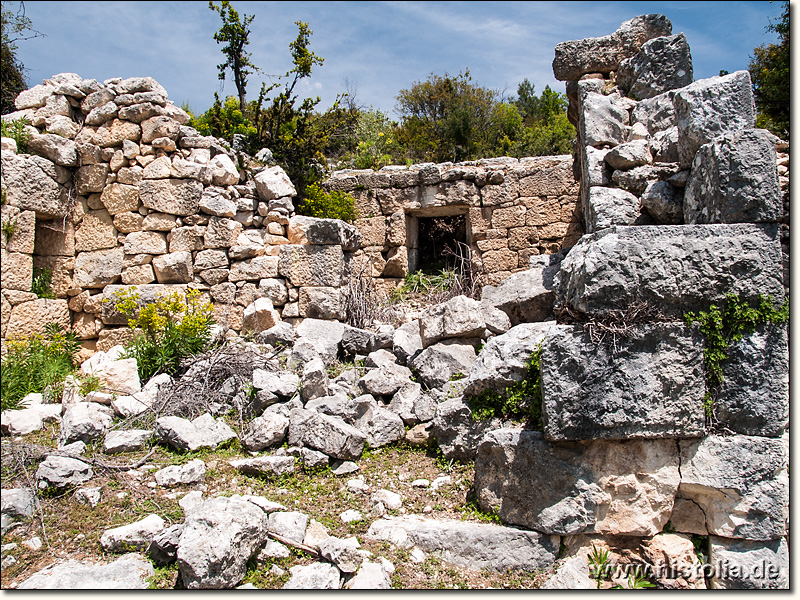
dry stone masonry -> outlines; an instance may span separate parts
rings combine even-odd
[[[19,154],[3,139],[3,215],[19,225],[3,246],[3,335],[29,334],[49,319],[72,327],[95,353],[80,368],[118,393],[82,392],[68,379],[60,404],[46,404],[40,394],[28,396],[23,409],[2,413],[2,435],[24,436],[57,421],[60,447],[41,462],[34,477],[40,490],[68,490],[93,507],[103,500],[86,447],[91,444],[109,454],[142,450],[149,438],[178,452],[217,449],[238,439],[249,454],[227,461],[240,477],[290,477],[299,468],[326,468],[349,479],[340,490],[366,502],[335,516],[344,523],[370,519],[365,539],[391,543],[420,563],[428,552],[451,564],[550,573],[544,589],[597,587],[588,567],[591,548],[607,549],[617,566],[647,568],[648,579],[663,589],[788,588],[789,444],[788,333],[785,325],[765,324],[732,345],[710,407],[704,336],[683,317],[735,294],[751,303],[762,294],[782,303],[786,293],[788,177],[788,145],[755,126],[755,109],[747,71],[693,82],[689,45],[662,14],[629,20],[610,36],[558,44],[553,65],[555,76],[566,81],[571,119],[578,129],[575,181],[570,158],[506,159],[335,173],[325,186],[354,194],[361,216],[355,225],[292,215],[293,186],[278,167],[258,169],[251,179],[239,174],[237,154],[186,127],[186,115],[167,101],[165,91],[150,78],[96,82],[62,74],[20,95],[16,105],[36,129],[31,146],[41,155]],[[99,540],[106,552],[145,551],[157,565],[175,564],[187,589],[236,588],[251,564],[290,553],[284,542],[312,549],[319,560],[290,568],[284,589],[387,589],[394,564],[359,547],[357,538],[333,538],[308,515],[255,495],[202,497],[213,467],[199,458],[157,470],[132,469],[149,487],[190,490],[179,500],[186,519],[169,527],[158,514],[105,532]],[[341,293],[349,267],[363,269],[388,290],[421,260],[418,236],[422,219],[464,216],[466,242],[491,277],[479,300],[460,296],[425,309],[402,325],[360,329],[343,323]],[[141,385],[134,360],[123,358],[124,318],[105,299],[134,284],[145,303],[167,289],[200,288],[232,329],[261,331],[254,341],[234,336],[218,353],[200,356],[175,379],[163,374]],[[406,514],[399,491],[372,488],[358,468],[365,450],[404,441],[420,447],[435,441],[446,459],[475,461],[475,500],[503,524],[473,523]],[[153,566],[134,553],[100,567],[69,562],[35,573],[19,587],[145,587]],[[500,397],[532,375],[532,356],[539,356],[541,427],[495,417],[477,421],[470,410],[477,398]],[[3,532],[33,518],[35,497],[29,489],[3,490]],[[202,413],[162,412],[149,429],[118,430],[114,420],[147,414],[187,396],[201,396]],[[53,268],[56,300],[35,299],[30,291],[32,268]],[[444,476],[408,484],[434,491],[453,482]],[[335,375],[329,369],[342,359],[356,362]],[[601,584],[629,584],[624,573]],[[701,564],[694,547],[703,547],[709,564]]]

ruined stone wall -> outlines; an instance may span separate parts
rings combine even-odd
[[[122,316],[113,310],[114,294],[124,287],[136,287],[144,303],[171,289],[196,288],[213,303],[217,322],[235,331],[266,329],[278,320],[314,316],[341,318],[341,312],[320,289],[341,286],[346,258],[358,245],[357,232],[345,224],[321,229],[293,212],[294,187],[280,167],[240,170],[237,156],[215,138],[202,136],[186,124],[190,116],[167,100],[167,92],[151,78],[113,79],[102,83],[72,74],[60,74],[20,94],[16,101],[17,112],[3,116],[4,122],[25,118],[31,123],[27,153],[19,152],[13,139],[3,137],[2,160],[2,337],[15,338],[41,331],[45,323],[56,322],[74,331],[83,342],[85,354],[115,345],[130,335]],[[37,269],[51,271],[53,299],[38,298],[30,289]]]
[[[459,163],[422,164],[409,167],[391,166],[378,170],[347,170],[335,172],[325,185],[328,189],[349,192],[354,196],[360,217],[354,224],[362,233],[362,248],[355,254],[368,265],[365,270],[385,289],[391,289],[410,271],[415,271],[419,262],[419,218],[466,215],[466,242],[476,263],[482,266],[490,284],[496,284],[515,272],[529,268],[531,256],[550,254],[573,245],[582,234],[578,193],[571,156],[516,158],[498,158]]]

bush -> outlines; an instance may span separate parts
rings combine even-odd
[[[81,345],[73,332],[65,332],[59,324],[51,323],[46,326],[44,335],[36,335],[20,340],[8,340],[8,355],[3,359],[0,374],[0,402],[2,410],[19,408],[21,400],[29,393],[45,393],[50,392],[57,396],[59,385],[75,368],[73,359]]]
[[[313,217],[339,219],[351,223],[358,217],[353,196],[347,193],[339,191],[326,192],[316,184],[311,184],[305,188],[305,198],[297,209],[297,214]]]
[[[38,298],[53,299],[56,297],[51,288],[52,282],[52,271],[47,268],[34,268],[31,288],[31,292],[35,293]]]
[[[138,293],[129,291],[117,292],[115,308],[128,316],[128,326],[137,332],[133,339],[127,346],[127,355],[137,359],[139,377],[143,383],[155,375],[162,373],[174,374],[178,369],[183,358],[205,351],[211,341],[211,328],[214,323],[211,303],[200,300],[200,291],[189,289],[185,297],[177,291],[160,297],[155,301],[139,308]]]
[[[26,128],[32,124],[27,118],[23,117],[16,120],[10,121],[3,121],[0,124],[0,135],[14,139],[16,143],[18,153],[25,153],[27,149],[27,145],[31,137],[31,133]]]

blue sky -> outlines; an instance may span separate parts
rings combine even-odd
[[[270,75],[284,74],[291,66],[288,45],[297,35],[296,20],[307,21],[313,31],[311,49],[326,60],[299,91],[304,96],[321,96],[321,109],[331,105],[347,79],[357,88],[358,103],[380,109],[394,117],[396,93],[433,74],[456,74],[468,67],[475,83],[513,96],[521,80],[528,78],[539,92],[547,85],[562,93],[565,85],[552,77],[553,46],[562,41],[612,33],[620,23],[638,14],[663,13],[673,22],[673,33],[684,32],[692,50],[695,80],[719,74],[720,69],[732,71],[747,68],[753,47],[777,40],[765,27],[781,13],[781,2],[325,2],[233,2],[239,13],[254,14],[250,50],[253,62]],[[27,15],[46,37],[19,42],[18,56],[26,68],[29,86],[62,71],[100,80],[109,78],[151,75],[167,89],[172,100],[201,112],[212,103],[214,90],[223,96],[236,94],[231,78],[220,88],[216,67],[223,57],[212,35],[220,26],[219,16],[210,10],[206,1],[158,2],[55,2],[25,1]],[[255,98],[261,83],[257,75],[248,85],[248,97]]]

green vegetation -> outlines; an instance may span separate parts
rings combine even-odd
[[[297,208],[297,213],[302,215],[320,218],[340,219],[349,223],[353,222],[358,216],[355,206],[355,200],[352,195],[341,191],[326,192],[318,184],[311,184],[305,188],[305,197]]]
[[[766,29],[779,35],[779,44],[763,45],[754,49],[749,68],[758,113],[757,118],[757,127],[768,129],[783,139],[789,140],[790,92],[790,45],[789,2],[784,0],[780,19],[770,23]]]
[[[18,231],[18,224],[16,219],[8,219],[2,222],[2,232],[5,238],[5,241],[8,242],[13,235]]]
[[[214,323],[211,303],[200,299],[200,291],[188,289],[185,296],[176,291],[160,297],[155,301],[140,307],[138,293],[126,290],[117,293],[115,308],[128,317],[128,326],[137,333],[127,347],[128,355],[137,359],[139,376],[143,383],[155,375],[164,372],[171,374],[176,372],[183,358],[202,352],[208,347],[211,337],[211,328]]]
[[[399,300],[403,299],[410,295],[424,295],[435,294],[449,290],[456,282],[457,275],[455,270],[444,268],[432,273],[421,270],[407,273],[402,284],[395,289],[393,293],[394,299]]]
[[[32,28],[32,21],[26,16],[24,2],[19,2],[16,12],[12,11],[10,7],[11,3],[3,1],[0,13],[0,36],[1,40],[0,51],[0,113],[6,114],[16,110],[14,103],[16,96],[27,88],[24,75],[25,68],[17,56],[17,42],[31,39],[44,35]]]
[[[541,374],[540,370],[542,348],[541,344],[530,356],[525,377],[520,382],[508,387],[505,391],[500,393],[488,390],[477,396],[466,399],[475,420],[485,420],[495,417],[514,420],[527,421],[529,425],[538,429],[542,429],[541,410],[542,397],[541,392]]]
[[[38,298],[52,299],[56,297],[52,289],[52,270],[45,267],[33,269],[33,275],[31,287],[31,292],[35,293]]]
[[[245,51],[245,47],[249,45],[250,25],[255,16],[242,15],[244,19],[240,19],[238,12],[233,8],[228,0],[222,0],[221,5],[217,6],[210,0],[208,8],[218,13],[222,21],[222,26],[213,36],[215,41],[219,44],[223,43],[228,44],[221,49],[227,60],[217,66],[219,79],[224,82],[227,69],[232,72],[239,99],[239,105],[241,112],[245,112],[246,102],[246,89],[248,76],[259,69],[250,61],[251,55]]]
[[[730,345],[739,341],[746,334],[752,333],[757,326],[768,323],[777,324],[786,323],[789,318],[789,301],[788,296],[782,305],[776,309],[772,297],[759,296],[758,307],[752,307],[736,295],[727,294],[723,308],[713,304],[705,311],[685,313],[684,319],[689,326],[698,323],[705,340],[703,355],[707,382],[707,392],[704,402],[705,413],[709,419],[713,416],[713,406],[715,391],[724,379],[722,365],[728,358],[728,349]]]
[[[31,137],[31,132],[26,128],[32,124],[27,118],[23,117],[12,121],[3,121],[0,124],[0,135],[14,139],[19,153],[25,153],[27,149],[27,145]]]
[[[49,389],[56,393],[56,389],[75,368],[73,360],[81,345],[73,332],[65,332],[61,324],[51,323],[45,326],[44,335],[34,335],[24,339],[8,341],[8,351],[2,362],[0,373],[0,383],[2,410],[19,408],[21,400],[29,393],[46,393]]]
[[[589,570],[590,576],[596,580],[597,584],[597,589],[601,589],[603,581],[609,577],[611,568],[610,559],[610,554],[608,549],[598,549],[593,543],[591,552],[588,556]]]

